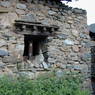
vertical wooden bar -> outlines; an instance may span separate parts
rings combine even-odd
[[[32,42],[30,42],[29,47],[29,60],[33,55],[33,46]]]

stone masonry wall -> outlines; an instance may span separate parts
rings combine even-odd
[[[1,75],[5,74],[10,75],[14,75],[25,74],[25,76],[27,76],[31,78],[33,78],[39,74],[40,72],[44,72],[48,70],[53,70],[50,68],[56,68],[57,72],[57,74],[62,73],[65,71],[68,72],[79,72],[86,75],[86,77],[89,77],[90,71],[90,63],[91,59],[90,50],[90,46],[89,41],[90,43],[89,34],[87,28],[87,22],[86,11],[81,9],[73,8],[69,7],[65,5],[64,4],[60,6],[60,4],[57,5],[58,8],[52,7],[41,3],[38,4],[34,2],[35,3],[29,3],[22,1],[23,2],[19,1],[13,0],[15,1],[10,0],[6,1],[0,1],[0,57],[0,73]],[[45,44],[43,49],[44,55],[43,53],[44,58],[47,58],[47,63],[39,63],[32,64],[28,59],[27,63],[31,64],[30,72],[29,70],[27,70],[19,71],[19,67],[24,64],[25,65],[23,60],[24,40],[24,36],[22,35],[17,34],[14,32],[14,28],[13,23],[14,25],[14,20],[18,20],[18,19],[22,20],[31,21],[35,22],[36,21],[40,22],[46,25],[58,25],[60,28],[58,32],[56,32],[54,36],[52,36],[48,37],[44,44]],[[39,57],[38,55],[37,59]],[[36,61],[39,62],[39,61],[40,60]]]

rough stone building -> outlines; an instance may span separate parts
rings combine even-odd
[[[63,4],[57,0],[1,0],[0,3],[0,76],[4,74],[10,75],[24,75],[30,77],[28,78],[33,78],[37,76],[40,73],[44,73],[44,72],[52,70],[56,68],[56,74],[64,74],[64,72],[70,73],[71,72],[77,72],[82,73],[86,77],[86,81],[88,81],[89,76],[90,78],[91,56],[90,51],[90,47],[92,44],[89,37],[89,33],[87,29],[87,22],[86,11],[81,9],[69,7]],[[31,57],[25,61],[23,60],[24,44],[24,35],[19,34],[16,33],[15,20],[21,21],[32,22],[40,23],[45,26],[50,26],[59,27],[58,31],[53,31],[53,34],[47,37],[40,44],[39,52],[36,56]],[[31,42],[30,46],[33,45]],[[38,49],[33,49],[36,50]]]

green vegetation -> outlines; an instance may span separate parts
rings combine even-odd
[[[0,95],[90,95],[89,91],[87,90],[82,90],[81,87],[82,80],[80,76],[70,75],[64,75],[64,77],[59,77],[59,78],[57,77],[53,74],[47,74],[45,75],[40,77],[34,80],[25,79],[25,78],[16,79],[12,79],[7,77],[6,79],[6,77],[0,78]]]

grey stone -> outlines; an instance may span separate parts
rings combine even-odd
[[[78,31],[76,30],[72,30],[72,35],[76,37],[80,36],[79,35]]]
[[[53,37],[48,37],[47,40],[49,42],[51,42],[53,39]]]
[[[68,35],[63,34],[60,34],[56,36],[60,39],[64,39],[63,40],[67,39]]]
[[[12,25],[14,22],[14,21],[18,19],[18,15],[14,12],[9,12],[8,15],[9,21]],[[10,32],[11,32],[11,31],[10,30]],[[13,38],[13,35],[12,36]]]
[[[80,65],[75,65],[72,67],[76,70],[81,70],[82,68],[81,69]]]
[[[59,68],[66,69],[66,64],[61,64],[61,67]]]
[[[2,62],[6,63],[10,63],[14,64],[17,63],[17,58],[13,56],[5,56],[2,60]]]
[[[79,59],[78,56],[74,56],[76,57],[72,57],[71,60],[76,61],[80,60]]]
[[[7,32],[4,34],[1,35],[3,36],[9,39],[9,38],[13,36],[11,32],[10,34],[9,31],[7,34]]]
[[[18,3],[16,7],[19,9],[25,10],[27,8],[25,4]]]
[[[71,28],[70,24],[66,23],[65,25],[66,29],[70,29]]]
[[[31,68],[29,66],[28,70],[30,68],[30,71],[34,73],[38,72],[37,71],[36,68],[32,67]]]
[[[9,37],[10,44],[11,42],[15,43],[16,39],[16,37]]]
[[[82,60],[85,61],[89,61],[91,58],[91,54],[89,53],[84,53],[81,57]]]
[[[64,22],[65,20],[65,16],[60,15],[62,16],[60,16],[60,21]]]
[[[90,74],[91,70],[92,69],[87,66],[89,65],[85,64],[82,64],[81,67],[81,71],[84,73],[88,73],[89,72]],[[91,69],[89,70],[87,69]],[[89,76],[89,75],[88,74],[88,76]]]
[[[76,45],[75,44],[72,48],[74,52],[79,52],[79,47]]]
[[[3,41],[5,40],[0,40],[0,47],[8,45],[7,44],[7,42]]]
[[[42,53],[41,53],[35,57],[35,61],[34,59],[33,62],[34,64],[38,64],[39,67],[40,65],[40,63],[41,65],[44,60],[44,57]]]
[[[40,64],[36,63],[34,65],[35,68],[39,68],[40,66]]]
[[[37,20],[36,16],[34,16],[34,14],[29,13],[24,16],[22,16],[21,20],[33,22],[36,22]]]
[[[9,56],[9,52],[4,50],[0,50],[0,55],[1,57],[5,56]]]
[[[80,43],[80,42],[76,40],[75,43],[75,45],[79,45]]]
[[[72,11],[75,13],[81,14],[86,12],[87,11],[84,12],[84,10],[76,8],[75,7]]]
[[[67,64],[66,68],[68,69],[72,69],[73,68],[72,64]]]
[[[88,27],[90,31],[90,32],[95,33],[95,23],[91,24],[88,26]]]
[[[52,58],[48,58],[48,62],[51,63],[55,63],[55,60]]]
[[[95,45],[90,43],[91,42],[86,42],[84,46],[84,47],[88,48],[92,48],[90,47]]]
[[[76,53],[72,52],[68,55],[71,57],[76,57],[78,55]]]
[[[7,65],[5,63],[0,62],[0,68],[3,68]]]
[[[22,77],[30,79],[34,79],[35,77],[35,73],[31,72],[27,72],[23,71],[24,72],[19,72],[20,77]]]
[[[83,38],[88,38],[86,36],[88,35],[81,33],[80,32],[80,37]]]
[[[72,40],[66,39],[64,42],[65,45],[74,45],[74,42]]]
[[[0,24],[0,30],[2,30],[4,28],[3,25]]]
[[[87,41],[83,41],[84,45],[84,47],[89,48],[93,47],[94,45],[95,47],[95,42]]]
[[[49,10],[48,13],[50,15],[55,15],[57,13],[55,11]]]
[[[56,74],[57,77],[63,77],[64,73],[62,70],[57,70],[55,74]]]
[[[15,49],[18,51],[19,50],[24,50],[24,44],[17,44]]]
[[[1,0],[0,5],[7,8],[11,6],[11,3],[8,1],[2,1]]]
[[[67,23],[69,24],[73,24],[73,20],[68,20]]]
[[[20,15],[24,15],[25,13],[25,11],[20,9],[16,9],[16,13]]]
[[[44,68],[44,69],[48,69],[48,65],[44,62],[42,62],[42,64]]]
[[[45,19],[40,22],[45,25],[49,25],[48,19]]]

